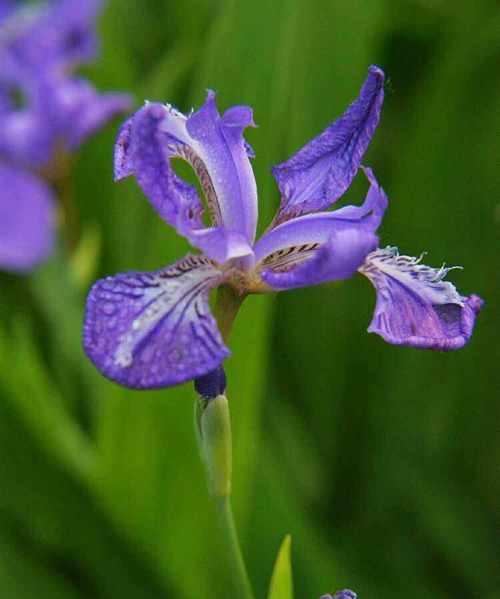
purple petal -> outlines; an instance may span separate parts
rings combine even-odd
[[[97,40],[95,32],[95,20],[102,4],[101,0],[60,0],[48,6],[25,6],[13,12],[3,24],[1,40],[3,48],[21,65],[27,66],[35,70],[48,67],[65,68],[90,59],[95,56],[97,49]]]
[[[364,265],[360,268],[360,272],[368,277],[377,290],[377,300],[373,319],[368,330],[377,333],[389,343],[419,348],[449,351],[461,348],[469,341],[474,327],[475,319],[483,304],[483,300],[476,295],[464,297],[459,294],[453,284],[443,280],[450,268],[435,269],[421,264],[420,259],[399,255],[397,249],[392,246],[375,251],[368,256]]]
[[[171,107],[158,104],[148,104],[133,116],[131,123],[127,122],[120,131],[115,150],[115,178],[120,179],[129,174],[134,173],[142,189],[162,218],[189,239],[191,243],[219,262],[235,257],[252,253],[247,231],[228,223],[226,217],[228,212],[220,200],[219,192],[236,179],[240,181],[237,170],[225,172],[214,166],[218,156],[204,155],[204,151],[210,152],[210,132],[203,133],[207,117],[197,112],[188,119]],[[201,218],[203,207],[195,188],[178,177],[170,164],[171,158],[182,158],[190,163],[198,176],[216,224],[215,228],[204,228]],[[241,129],[246,112],[232,109],[228,116],[226,154],[231,154],[228,149]],[[188,128],[205,141],[200,143],[188,133]],[[249,164],[241,135],[241,148],[245,161]],[[238,195],[231,198],[237,205]]]
[[[311,252],[313,255],[304,261],[297,262],[290,267],[287,263],[263,271],[261,275],[262,280],[274,289],[281,290],[303,287],[319,284],[330,281],[350,278],[363,263],[366,257],[378,244],[378,236],[361,228],[350,227],[334,231],[328,241],[323,244],[315,251]]]
[[[10,14],[10,13],[14,8],[14,4],[13,0],[0,0],[0,22]]]
[[[324,595],[319,599],[357,599],[357,594],[351,590],[347,589],[336,592],[333,597],[330,595]]]
[[[345,113],[318,136],[307,144],[287,161],[273,168],[273,174],[278,184],[282,196],[280,208],[274,222],[278,224],[293,217],[324,209],[336,201],[349,187],[361,163],[362,158],[370,142],[379,121],[384,94],[383,88],[384,74],[380,68],[371,66],[358,98],[352,103]]]
[[[227,110],[221,118],[218,112],[215,101],[215,92],[209,91],[204,105],[187,119],[186,130],[194,141],[193,148],[205,165],[214,188],[221,215],[221,223],[226,229],[244,234],[250,243],[254,242],[257,222],[257,192],[255,180],[243,134],[245,127],[254,126],[252,110],[245,106],[236,106]]]
[[[114,156],[114,180],[118,181],[131,175],[134,173],[133,164],[131,158],[131,153],[129,152],[133,117],[131,117],[122,124],[119,131],[115,145]]]
[[[263,280],[277,290],[316,284],[331,280],[347,278],[357,270],[368,253],[376,247],[377,239],[375,234],[387,205],[387,198],[370,169],[363,169],[371,185],[362,206],[347,206],[339,210],[302,216],[283,223],[267,232],[255,245],[255,258]]]
[[[14,64],[8,62],[3,64],[0,70],[0,94],[2,98],[2,110],[0,114],[0,129],[3,133],[0,137],[0,156],[12,162],[30,166],[37,166],[46,163],[52,156],[57,129],[50,107],[50,100],[52,93],[41,77],[33,77],[23,69],[17,69]],[[17,98],[17,105],[13,98]]]
[[[84,349],[97,368],[107,377],[127,387],[142,389],[166,387],[205,375],[218,367],[230,353],[225,346],[209,309],[208,298],[210,289],[220,284],[224,276],[208,259],[202,256],[189,256],[167,268],[149,273],[128,273],[100,280],[92,287],[87,300],[84,328]]]
[[[53,247],[55,215],[53,196],[48,187],[40,180],[33,175],[22,170],[0,165],[0,269],[22,272],[31,270],[48,256]]]
[[[132,102],[130,96],[123,94],[99,94],[92,85],[82,79],[62,79],[58,82],[54,82],[54,89],[56,93],[55,104],[53,108],[55,114],[59,116],[60,124],[60,135],[66,142],[69,149],[74,150],[90,136],[106,125],[108,121],[117,115],[130,109]]]

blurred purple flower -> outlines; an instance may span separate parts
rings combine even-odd
[[[112,117],[130,108],[130,98],[122,94],[100,94],[86,81],[73,76],[71,72],[79,64],[94,57],[97,50],[95,31],[95,19],[102,3],[97,0],[54,0],[48,3],[18,5],[8,0],[0,0],[0,131],[0,161],[3,178],[7,176],[5,171],[11,168],[10,181],[18,180],[15,189],[35,189],[33,177],[42,171],[47,172],[59,162],[62,155],[73,151]],[[36,191],[25,200],[23,209],[16,203],[17,191],[0,191],[1,214],[9,212],[10,230],[18,230],[1,239],[0,268],[19,271],[19,262],[23,263],[22,270],[31,268],[45,258],[50,249],[50,244],[39,244],[40,239],[50,240],[53,236],[54,216],[54,203],[50,189],[41,179],[36,182]],[[39,226],[45,231],[35,233],[35,223],[30,212],[33,205],[33,213],[40,209],[41,187],[45,187],[43,204],[47,217],[39,221]],[[24,237],[29,230],[33,233],[32,237]],[[8,256],[18,256],[14,261]],[[26,184],[20,180],[26,176]]]
[[[204,381],[204,387],[218,389],[221,384],[219,366],[229,354],[208,306],[209,291],[220,285],[230,285],[241,295],[302,287],[350,277],[358,271],[366,275],[376,287],[378,295],[375,315],[370,328],[392,343],[443,350],[457,349],[468,342],[481,301],[477,296],[461,297],[451,283],[441,281],[449,269],[432,269],[411,258],[399,256],[393,248],[379,249],[376,232],[388,203],[371,170],[360,164],[379,120],[383,97],[384,73],[377,67],[372,66],[358,97],[340,118],[286,162],[272,169],[281,192],[281,204],[274,221],[265,234],[255,243],[257,216],[257,191],[250,160],[254,155],[243,137],[244,128],[254,126],[251,108],[240,106],[232,107],[221,116],[217,111],[214,92],[209,92],[203,107],[186,117],[169,105],[148,103],[122,126],[115,149],[115,175],[118,180],[133,174],[157,213],[204,254],[189,255],[172,266],[148,273],[132,272],[102,279],[93,286],[88,297],[84,328],[84,349],[102,374],[131,388],[160,388],[215,372],[213,386]],[[345,192],[361,166],[370,186],[362,206],[347,206],[331,212],[324,211]],[[190,163],[203,189],[213,226],[205,226],[202,220],[203,205],[195,188],[178,177],[170,164],[175,157]]]
[[[333,596],[329,594],[321,596],[320,599],[357,599],[357,594],[352,591],[353,590],[346,589],[336,592]]]

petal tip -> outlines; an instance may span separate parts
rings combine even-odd
[[[385,78],[385,74],[384,72],[379,66],[375,65],[370,65],[368,72],[369,74],[374,76],[382,82],[383,82]]]

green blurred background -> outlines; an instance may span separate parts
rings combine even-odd
[[[463,264],[451,277],[463,293],[480,293],[487,302],[470,345],[458,353],[443,354],[393,347],[366,331],[376,299],[368,282],[360,277],[342,283],[247,300],[236,322],[227,367],[235,443],[234,504],[248,566],[259,598],[264,598],[277,549],[285,533],[292,533],[296,598],[309,599],[348,585],[363,599],[500,598],[499,562],[500,422],[499,266],[500,15],[496,0],[308,0],[111,0],[101,20],[102,52],[99,62],[84,71],[100,88],[132,91],[138,106],[145,99],[169,101],[186,111],[202,102],[207,86],[217,90],[221,110],[237,102],[252,105],[259,128],[249,132],[260,195],[261,227],[269,222],[279,201],[269,167],[283,160],[340,114],[356,95],[371,62],[383,66],[389,78],[382,121],[366,158],[391,198],[381,232],[382,240],[413,256],[428,250],[427,264]],[[96,277],[127,270],[162,268],[184,254],[187,245],[159,220],[133,181],[112,184],[112,148],[117,122],[91,140],[76,159],[72,188],[81,221],[82,242],[70,262],[62,244],[55,256],[31,277],[0,275],[0,599],[217,599],[228,597],[228,575],[192,431],[193,392],[190,385],[159,392],[130,392],[103,379],[82,354],[80,336],[85,291]],[[360,204],[367,186],[359,176],[344,201]]]

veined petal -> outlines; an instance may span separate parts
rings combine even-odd
[[[419,348],[447,351],[458,349],[464,346],[470,338],[474,327],[475,319],[483,304],[483,300],[476,295],[464,297],[459,294],[452,283],[443,280],[451,268],[442,267],[438,269],[423,265],[420,259],[399,255],[397,248],[388,247],[374,251],[368,257],[359,271],[369,278],[377,292],[377,298],[374,316],[368,330],[377,333],[389,343]]]
[[[281,192],[281,206],[273,223],[278,224],[296,216],[324,209],[336,201],[349,187],[361,163],[362,158],[370,142],[379,121],[384,94],[384,72],[379,68],[372,65],[358,97],[341,117],[335,121],[317,137],[308,143],[287,161],[275,167],[272,171]]]
[[[221,224],[228,229],[245,235],[250,243],[254,242],[257,222],[257,193],[255,180],[249,157],[249,151],[242,135],[246,127],[254,126],[252,110],[246,106],[236,106],[229,109],[220,117],[215,102],[215,92],[209,91],[204,105],[187,119],[186,128],[191,138],[195,140],[194,149],[206,167],[214,188],[221,215]]]
[[[84,328],[84,348],[88,356],[105,376],[127,387],[144,389],[166,387],[205,375],[219,366],[229,353],[223,342],[214,319],[209,310],[208,298],[210,289],[220,284],[224,275],[205,256],[189,256],[167,268],[149,273],[128,273],[102,279],[92,287],[87,300]]]
[[[53,196],[49,188],[39,179],[28,172],[0,164],[0,187],[1,191],[0,208],[0,269],[9,270],[18,272],[29,271],[46,258],[52,249],[54,240],[55,213]]]
[[[310,252],[312,255],[303,260],[278,265],[263,271],[261,275],[262,280],[274,289],[281,290],[296,288],[320,284],[325,282],[350,278],[363,263],[366,257],[378,244],[378,237],[373,233],[361,228],[351,227],[334,230],[329,239],[315,250]]]
[[[172,225],[195,245],[200,238],[199,231],[204,229],[201,219],[203,207],[195,188],[178,177],[170,164],[171,160],[177,158],[183,159],[191,165],[199,180],[205,195],[215,228],[224,229],[230,238],[235,236],[244,237],[249,248],[254,239],[257,215],[257,199],[255,182],[243,136],[243,128],[252,123],[250,109],[235,106],[220,117],[216,109],[214,95],[210,93],[203,107],[188,118],[171,107],[158,104],[148,104],[134,115],[120,130],[115,150],[115,178],[120,179],[131,174],[135,175],[142,189],[162,218]],[[217,259],[216,253],[198,245],[212,258]],[[228,249],[224,254],[230,254]]]
[[[268,284],[278,290],[317,284],[330,280],[348,278],[359,268],[367,254],[375,248],[378,240],[375,234],[387,206],[387,198],[370,169],[363,169],[371,185],[362,206],[348,206],[332,212],[324,212],[301,216],[281,224],[267,232],[257,243],[254,250],[257,264],[257,270],[261,271],[261,278]]]

